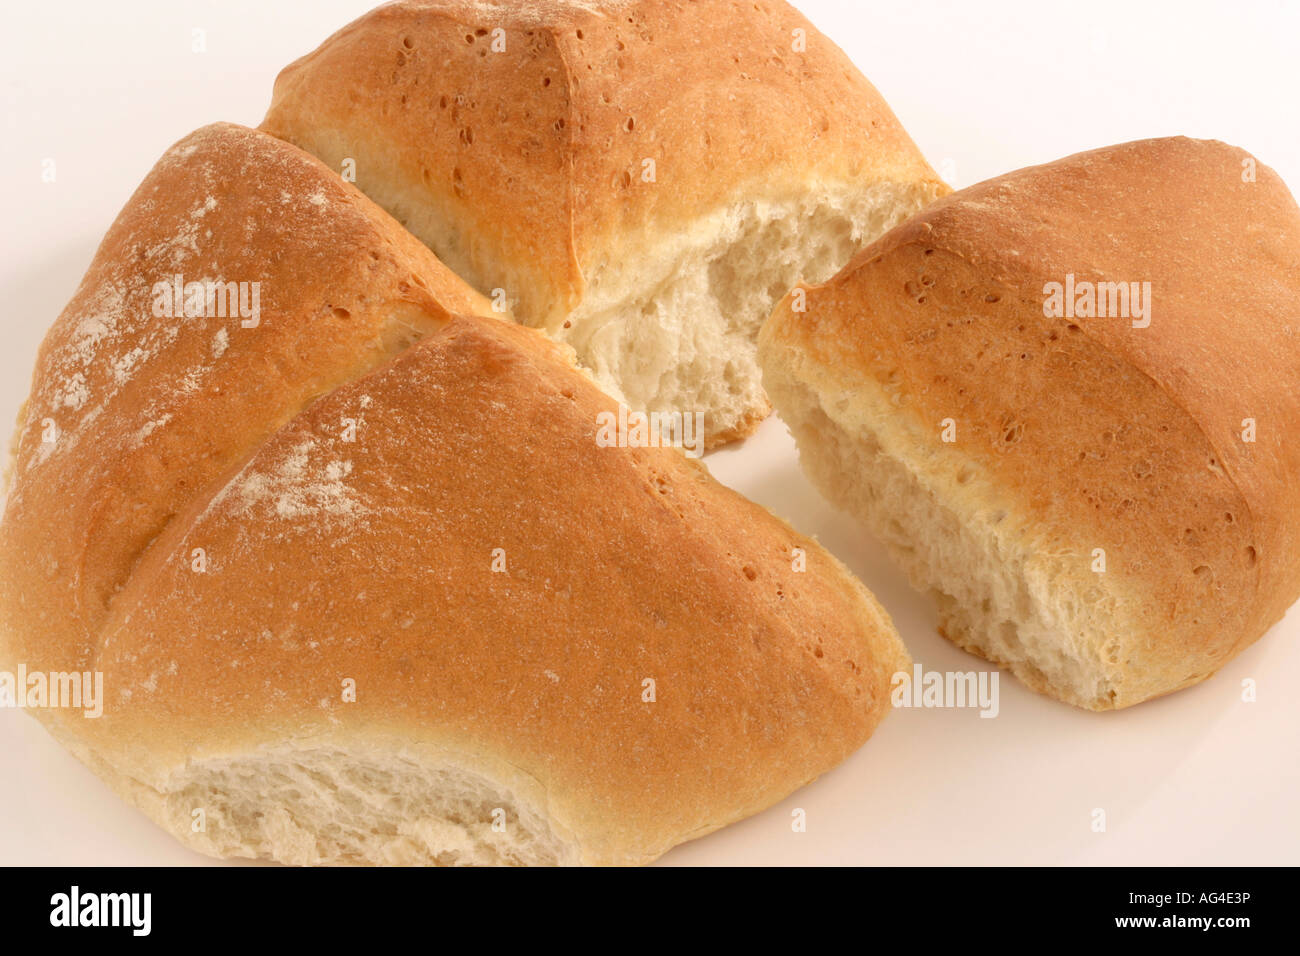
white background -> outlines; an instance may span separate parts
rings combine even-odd
[[[1004,674],[999,718],[981,720],[975,711],[905,710],[890,715],[870,742],[842,766],[763,814],[671,852],[663,863],[1114,864],[1300,863],[1300,609],[1206,684],[1124,712],[1097,716],[1033,695]],[[885,96],[932,163],[958,188],[1010,169],[1125,140],[1175,134],[1222,139],[1249,150],[1300,191],[1299,3],[1292,0],[1217,3],[885,2],[803,0],[799,8],[843,47]],[[263,117],[276,71],[372,5],[365,0],[178,0],[110,2],[8,4],[0,46],[5,105],[0,180],[4,228],[0,273],[0,417],[5,433],[24,397],[38,341],[71,295],[102,233],[165,147],[196,127],[221,119],[256,125]],[[22,713],[0,711],[0,864],[203,864],[121,801]],[[911,592],[871,539],[824,503],[802,478],[785,427],[773,418],[743,447],[709,456],[714,474],[817,537],[861,576],[891,613],[914,657],[928,669],[964,670],[988,667],[940,639],[929,603]],[[791,833],[790,814],[796,806],[808,811],[808,832]],[[1258,703],[1240,701],[1244,678],[1258,681]],[[57,182],[41,183],[42,160],[56,160]],[[1107,811],[1107,832],[1091,831],[1093,808]],[[207,53],[190,51],[195,28],[206,31]]]

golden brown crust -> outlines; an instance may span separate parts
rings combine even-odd
[[[93,633],[140,551],[197,492],[319,393],[391,354],[394,312],[446,317],[454,312],[488,311],[486,304],[373,204],[306,153],[259,132],[221,123],[194,132],[170,149],[132,197],[99,248],[86,277],[42,345],[15,450],[15,481],[7,508],[6,530],[13,574],[4,583],[24,600],[39,593],[50,578],[75,573],[76,589],[49,614],[64,623],[39,641],[39,655],[53,665],[80,666],[88,656],[84,635]],[[214,280],[247,284],[245,302],[253,322],[253,283],[257,283],[257,327],[245,328],[231,296],[222,315],[155,317],[156,284],[172,285],[178,275],[184,283]]]
[[[358,182],[368,193],[377,179],[422,185],[419,203],[462,232],[464,241],[439,252],[449,264],[484,288],[507,286],[524,322],[555,327],[582,297],[592,272],[661,236],[676,233],[738,197],[783,199],[816,185],[906,183],[946,191],[884,101],[841,51],[786,2],[755,4],[738,0],[500,3],[463,0],[414,0],[378,7],[281,72],[263,129],[314,152],[333,165],[348,156],[357,160]],[[514,275],[479,275],[488,259],[519,265]],[[656,163],[655,183],[641,181],[646,159]]]
[[[396,725],[416,744],[468,740],[548,785],[551,814],[580,837],[592,862],[644,862],[690,834],[700,834],[769,804],[847,756],[885,714],[889,677],[905,660],[885,616],[829,555],[762,510],[713,482],[704,470],[673,450],[597,448],[596,415],[613,404],[523,329],[456,320],[385,367],[330,394],[281,431],[211,501],[194,503],[151,548],[117,604],[100,660],[115,712],[129,699],[129,715],[96,728],[121,740],[148,739],[151,753],[199,759],[238,740],[297,739]],[[330,704],[347,676],[358,681],[357,705]],[[337,421],[359,415],[357,443],[339,441]],[[186,555],[204,547],[211,563],[206,575],[192,574]],[[186,634],[185,667],[173,668],[177,634]],[[807,572],[791,571],[794,547],[808,551]],[[645,679],[655,681],[656,703],[642,701]],[[496,548],[506,571],[492,571]]]
[[[0,542],[0,659],[42,670],[102,670],[107,698],[102,719],[49,710],[39,715],[130,798],[164,821],[160,795],[186,766],[324,741],[481,754],[536,782],[558,833],[571,835],[588,862],[646,862],[673,845],[761,809],[839,762],[868,737],[886,709],[889,677],[907,658],[886,614],[836,560],[674,450],[598,447],[597,413],[616,407],[539,332],[464,314],[484,305],[388,217],[305,153],[258,132],[222,125],[195,132],[166,155],[126,206],[40,355]],[[245,330],[236,318],[159,319],[150,313],[152,283],[175,274],[262,282],[260,325]],[[43,417],[57,419],[59,440],[47,448],[38,434]],[[357,681],[357,703],[337,704],[342,679]],[[655,680],[656,703],[643,702],[644,679]],[[794,547],[805,549],[807,571],[794,571]],[[501,548],[507,571],[493,573],[493,548]]]
[[[1248,154],[1223,144],[1179,138],[1129,143],[1014,172],[944,198],[863,251],[834,281],[808,291],[808,313],[796,316],[784,305],[764,332],[765,339],[802,351],[844,387],[865,379],[888,384],[900,397],[900,413],[916,418],[936,443],[940,421],[958,422],[960,451],[995,477],[1043,533],[1042,549],[1089,555],[1093,547],[1106,548],[1109,573],[1126,582],[1133,633],[1117,635],[1119,658],[1130,666],[1121,706],[1202,680],[1273,624],[1300,593],[1300,341],[1300,211],[1274,172],[1258,164],[1255,181],[1242,181]],[[1153,314],[1148,328],[1124,318],[1044,317],[1045,283],[1064,282],[1068,273],[1080,281],[1150,282]],[[1257,442],[1242,441],[1244,419],[1256,422]]]

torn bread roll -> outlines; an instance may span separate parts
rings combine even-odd
[[[305,864],[638,863],[768,806],[835,765],[866,740],[887,709],[890,675],[909,663],[892,625],[871,596],[833,557],[669,447],[600,447],[597,427],[614,403],[572,366],[569,352],[533,330],[471,313],[491,310],[381,210],[305,152],[256,131],[220,124],[192,134],[167,153],[125,207],[42,349],[16,446],[12,485],[0,537],[0,661],[12,671],[103,674],[102,717],[64,708],[35,710],[51,732],[125,797],[183,842],[204,853]]]
[[[540,0],[534,3],[434,0],[388,4],[369,13],[281,72],[263,128],[352,173],[358,185],[481,292],[513,304],[517,319],[569,344],[605,388],[635,409],[705,415],[709,447],[747,435],[770,411],[754,355],[756,332],[776,301],[800,279],[827,280],[865,243],[947,191],[875,89],[837,47],[785,2],[741,3],[730,0]]]
[[[1203,681],[1276,622],[1300,592],[1300,213],[1278,175],[1240,150],[1219,143],[1177,138],[1128,143],[1024,169],[955,193],[874,243],[828,284],[792,293],[763,327],[760,349],[767,388],[797,440],[805,471],[833,502],[863,519],[922,590],[938,600],[942,632],[956,644],[1010,669],[1033,689],[1095,711],[1124,707]]]

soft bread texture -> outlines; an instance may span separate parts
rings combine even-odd
[[[1123,707],[1200,682],[1264,633],[1300,595],[1300,212],[1278,176],[1240,150],[1219,143],[1177,138],[1126,143],[1012,173],[948,196],[863,251],[830,283],[805,290],[807,312],[795,312],[793,295],[778,307],[760,335],[766,389],[797,439],[804,468],[830,500],[864,519],[921,589],[938,600],[942,632],[958,645],[1009,668],[1033,689],[1096,711]],[[1150,325],[1136,328],[1130,318],[1045,317],[1046,283],[1064,283],[1069,273],[1078,281],[1151,282]],[[955,441],[943,441],[945,423],[955,429]],[[1242,440],[1252,419],[1257,440]]]
[[[709,447],[747,435],[770,411],[755,358],[755,335],[774,304],[798,279],[827,280],[865,243],[947,191],[875,89],[835,45],[785,2],[650,0],[643,2],[483,2],[429,0],[389,4],[366,15],[281,72],[263,128],[342,168],[351,160],[358,185],[482,293],[502,292],[519,320],[569,344],[606,390],[642,410],[704,413]]]
[[[34,711],[54,734],[127,799],[188,845],[205,853],[307,864],[643,864],[683,841],[765,808],[836,764],[866,740],[887,709],[889,676],[909,663],[890,621],[866,590],[822,548],[712,479],[676,449],[598,447],[597,416],[616,405],[572,365],[571,353],[538,333],[491,317],[491,310],[385,213],[312,157],[263,133],[223,124],[198,131],[169,151],[127,204],[43,347],[19,433],[0,545],[0,664],[36,671],[101,671],[106,686],[103,717],[56,709]],[[246,329],[236,317],[155,318],[151,289],[175,276],[261,282],[261,323]],[[793,571],[794,548],[804,549],[807,571]]]

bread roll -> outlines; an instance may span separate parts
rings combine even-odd
[[[710,447],[746,435],[769,413],[754,354],[756,332],[774,304],[799,278],[828,279],[865,243],[946,190],[877,92],[837,47],[785,2],[757,4],[732,0],[540,0],[531,3],[423,0],[390,4],[370,12],[281,73],[263,128],[313,153],[337,170],[355,170],[356,183],[481,292],[509,300],[519,320],[571,345],[605,388],[637,409],[704,414]]]
[[[1177,138],[1128,143],[1021,170],[953,194],[875,242],[828,284],[796,292],[780,304],[762,332],[760,349],[767,388],[798,441],[804,468],[831,500],[865,520],[921,589],[937,598],[942,632],[958,645],[1012,670],[1030,687],[1084,708],[1122,708],[1203,681],[1276,622],[1300,591],[1300,210],[1276,174],[1240,150],[1219,143]]]
[[[769,805],[842,760],[868,737],[886,710],[890,675],[908,661],[889,619],[860,584],[820,547],[718,483],[675,448],[599,447],[596,418],[614,403],[572,366],[568,353],[535,331],[471,313],[491,311],[382,211],[309,155],[259,132],[222,124],[193,133],[166,154],[113,224],[77,293],[44,342],[16,444],[12,486],[0,535],[0,668],[103,674],[103,716],[65,709],[33,710],[55,735],[121,794],[188,845],[205,853],[298,863],[638,863]],[[258,321],[202,309],[158,315],[177,279],[261,283]]]

